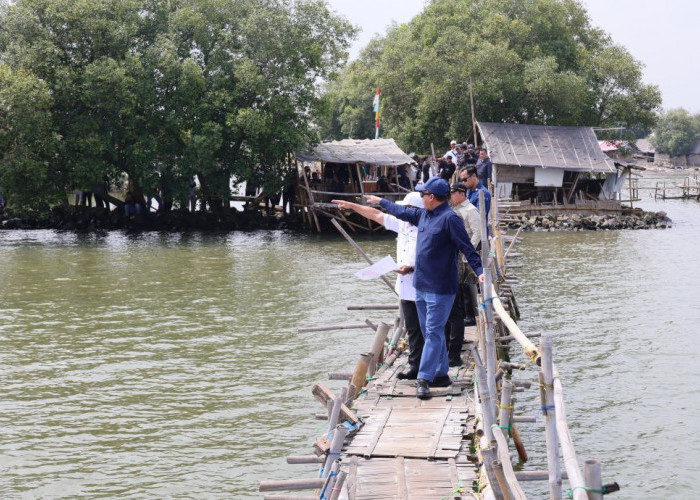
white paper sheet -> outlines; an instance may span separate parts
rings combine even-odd
[[[372,265],[354,273],[356,277],[362,280],[370,280],[379,278],[386,273],[392,271],[396,270],[400,267],[398,265],[391,256],[388,255]]]

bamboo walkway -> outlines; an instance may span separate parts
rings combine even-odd
[[[322,327],[312,327],[314,331],[370,327],[376,333],[368,353],[360,354],[353,372],[329,374],[329,379],[346,381],[347,385],[336,395],[321,382],[313,385],[312,394],[327,412],[328,432],[314,441],[312,455],[287,457],[288,463],[319,464],[318,478],[261,481],[260,492],[314,490],[308,495],[266,494],[264,500],[369,500],[526,499],[519,481],[528,480],[548,481],[549,499],[602,500],[603,495],[620,489],[616,483],[603,485],[600,463],[590,459],[580,468],[566,419],[562,383],[552,357],[552,338],[538,333],[523,334],[516,322],[520,314],[511,287],[517,280],[511,271],[521,264],[511,262],[523,254],[510,251],[520,240],[517,233],[513,236],[503,235],[492,219],[493,237],[486,240],[486,217],[482,210],[482,259],[486,276],[478,300],[477,327],[466,327],[461,366],[449,369],[451,384],[446,387],[432,387],[430,400],[416,399],[416,381],[399,380],[396,375],[407,366],[407,350],[403,338],[405,331],[400,316],[390,325],[384,322]],[[516,414],[513,393],[524,391],[531,387],[540,395],[541,423],[545,429],[547,469],[514,471],[513,455],[523,464],[529,459],[515,422],[532,422],[536,417]],[[512,363],[507,349],[511,342],[518,343],[526,362]],[[348,306],[348,309],[397,310],[397,304]],[[370,264],[370,259],[334,219],[337,228]],[[538,347],[530,339],[542,336]],[[515,455],[509,449],[509,439],[515,447]]]

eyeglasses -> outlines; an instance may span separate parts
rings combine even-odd
[[[427,191],[422,191],[420,194],[420,196],[421,198],[425,196],[427,196],[433,194]]]

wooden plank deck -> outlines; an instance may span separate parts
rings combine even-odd
[[[397,374],[404,369],[407,362],[406,353],[399,357],[394,364],[379,371],[354,403],[353,409],[365,424],[350,438],[342,452],[343,468],[349,472],[343,497],[351,500],[390,499],[474,499],[473,485],[477,478],[475,459],[470,452],[470,437],[475,427],[475,409],[472,399],[472,363],[468,354],[469,344],[465,342],[463,354],[464,366],[457,368],[451,368],[449,374],[453,381],[449,387],[431,388],[432,399],[420,400],[415,397],[416,381],[396,379]],[[468,327],[465,332],[467,341],[473,339],[474,327]]]

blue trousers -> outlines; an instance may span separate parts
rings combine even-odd
[[[449,369],[445,338],[445,326],[454,302],[455,294],[440,294],[416,290],[416,305],[420,324],[424,339],[424,345],[418,374],[418,378],[431,382],[438,376],[447,375]]]

